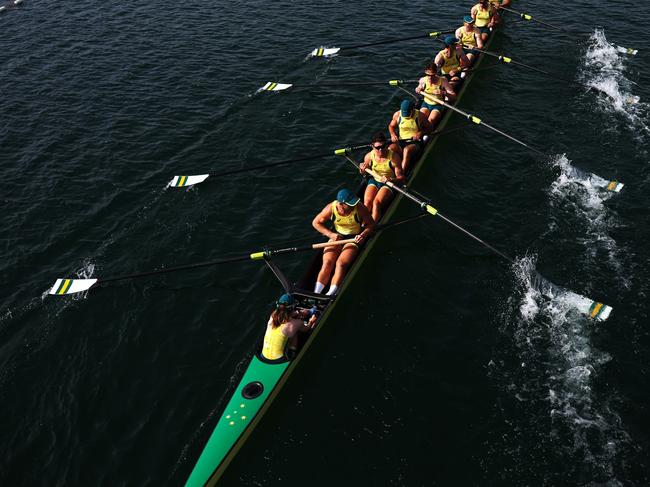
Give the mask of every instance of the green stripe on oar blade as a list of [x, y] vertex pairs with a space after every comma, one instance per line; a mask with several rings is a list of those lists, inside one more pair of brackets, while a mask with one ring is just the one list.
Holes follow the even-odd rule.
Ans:
[[176, 176], [170, 181], [169, 186], [179, 188], [183, 187], [187, 187], [201, 183], [206, 180], [209, 176], [209, 174], [201, 174], [203, 175], [183, 176]]
[[55, 283], [52, 287], [49, 292], [50, 295], [67, 295], [85, 291], [92, 287], [97, 281], [97, 279], [57, 279]]

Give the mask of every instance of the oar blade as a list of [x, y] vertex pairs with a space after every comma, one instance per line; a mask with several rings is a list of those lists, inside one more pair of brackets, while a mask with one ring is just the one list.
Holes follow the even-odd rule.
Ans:
[[573, 307], [582, 314], [595, 321], [605, 321], [611, 314], [613, 308], [603, 303], [589, 299], [576, 293], [560, 287], [554, 284], [542, 276], [538, 273], [533, 271], [531, 278], [531, 284], [543, 295], [552, 300], [560, 301], [568, 305]]
[[328, 48], [321, 46], [322, 47], [315, 48], [310, 54], [311, 57], [327, 57], [335, 55], [340, 51], [340, 48]]
[[48, 293], [51, 295], [69, 295], [85, 291], [91, 288], [99, 280], [95, 279], [69, 279], [65, 278], [63, 279], [57, 279], [55, 283]]
[[621, 191], [624, 186], [624, 184], [620, 182], [613, 180], [614, 181], [610, 181], [605, 188], [609, 191], [615, 192], [617, 193]]
[[638, 49], [628, 48], [621, 46], [616, 45], [615, 47], [617, 51], [618, 52], [624, 54], [631, 55], [635, 55], [638, 53]]
[[259, 89], [258, 92], [267, 91], [282, 91], [290, 88], [294, 85], [292, 84], [286, 84], [275, 82], [267, 82], [264, 86]]
[[179, 188], [189, 187], [204, 182], [209, 176], [209, 174], [201, 174], [203, 175], [183, 176], [175, 176], [170, 182], [168, 186], [170, 187]]

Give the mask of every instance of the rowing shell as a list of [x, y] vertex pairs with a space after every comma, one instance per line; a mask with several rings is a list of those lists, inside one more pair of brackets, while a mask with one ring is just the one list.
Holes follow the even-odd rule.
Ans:
[[[262, 417], [328, 320], [334, 310], [336, 301], [329, 301], [325, 296], [323, 301], [316, 303], [321, 312], [313, 331], [309, 335], [295, 357], [291, 359], [285, 358], [274, 361], [268, 361], [261, 356], [262, 343], [257, 344], [255, 353], [220, 417], [186, 483], [186, 487], [214, 486]], [[339, 289], [337, 301], [339, 299], [360, 268], [376, 242], [377, 238], [372, 238], [360, 251]], [[313, 289], [316, 277], [322, 262], [322, 252], [319, 251], [297, 284], [298, 289]], [[435, 135], [429, 142], [407, 178], [410, 183], [428, 160], [433, 158], [433, 149], [439, 136]], [[402, 198], [402, 194], [397, 194], [380, 220], [385, 225], [393, 217]], [[436, 130], [440, 131], [447, 125], [454, 112], [445, 108], [445, 113]], [[465, 79], [457, 97], [456, 104], [460, 100], [473, 77], [472, 72]], [[363, 182], [357, 193], [362, 200], [366, 182]], [[484, 56], [480, 55], [475, 63], [473, 69], [478, 68]], [[488, 39], [486, 50], [491, 43], [494, 36]], [[304, 301], [308, 307], [312, 305], [314, 301]]]

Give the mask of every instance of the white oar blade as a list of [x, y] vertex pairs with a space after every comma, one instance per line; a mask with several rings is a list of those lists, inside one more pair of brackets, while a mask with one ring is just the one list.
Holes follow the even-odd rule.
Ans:
[[612, 311], [612, 307], [590, 299], [568, 290], [560, 287], [554, 284], [536, 272], [531, 277], [531, 282], [534, 288], [544, 295], [551, 299], [564, 303], [569, 306], [576, 308], [579, 312], [596, 321], [605, 321], [610, 315]]
[[267, 82], [264, 86], [259, 89], [258, 92], [265, 91], [282, 91], [290, 88], [294, 85], [292, 84], [285, 84], [274, 82]]
[[205, 181], [209, 176], [209, 174], [201, 174], [203, 175], [183, 176], [175, 176], [170, 182], [168, 186], [178, 188], [188, 187], [194, 185], [199, 184]]
[[635, 104], [639, 103], [640, 99], [641, 99], [640, 96], [633, 95], [628, 97], [627, 97], [625, 101], [628, 104]]
[[321, 47], [314, 49], [310, 54], [311, 57], [326, 57], [336, 55], [340, 50], [340, 48], [328, 48], [321, 46]]
[[4, 6], [0, 6], [0, 12], [4, 11], [6, 7]]
[[73, 294], [85, 291], [91, 288], [98, 280], [96, 279], [57, 279], [54, 285], [49, 292], [50, 295], [66, 295]]
[[576, 308], [583, 314], [596, 321], [605, 321], [610, 315], [613, 308], [600, 302], [594, 301], [582, 296], [576, 295], [574, 296], [580, 299], [576, 303]]
[[638, 50], [636, 49], [628, 48], [621, 46], [615, 46], [617, 51], [618, 52], [624, 54], [632, 55], [636, 55], [638, 52]]

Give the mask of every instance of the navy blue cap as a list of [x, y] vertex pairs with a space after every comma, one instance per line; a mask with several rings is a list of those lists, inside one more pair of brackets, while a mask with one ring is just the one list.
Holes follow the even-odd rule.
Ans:
[[349, 189], [344, 188], [337, 193], [336, 200], [341, 203], [351, 206], [355, 206], [361, 199], [353, 193]]
[[283, 294], [276, 302], [276, 307], [280, 307], [278, 306], [283, 305], [286, 307], [293, 307], [295, 304], [295, 298], [290, 294]]
[[450, 46], [459, 42], [459, 39], [453, 36], [449, 35], [444, 38], [444, 42], [446, 46]]
[[474, 22], [474, 18], [472, 16], [468, 15], [466, 15], [465, 17], [464, 15], [463, 21], [466, 23], [472, 23]]
[[407, 117], [411, 115], [413, 108], [413, 103], [411, 99], [404, 99], [401, 104], [400, 106], [401, 114], [403, 117]]

